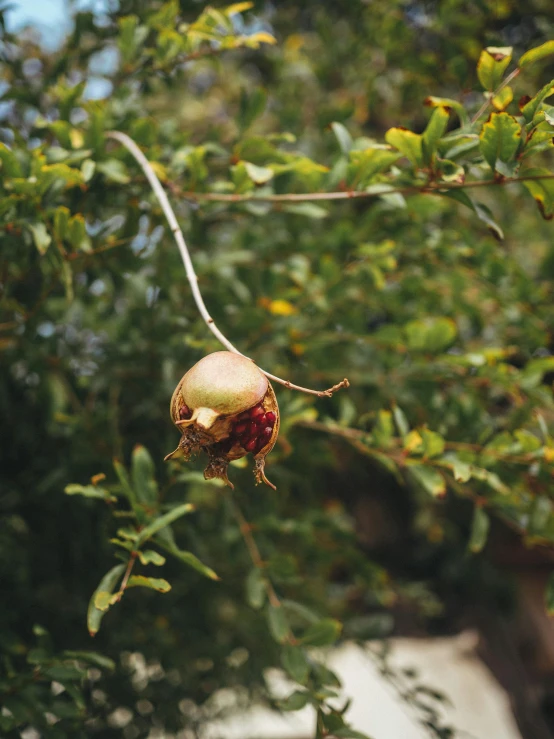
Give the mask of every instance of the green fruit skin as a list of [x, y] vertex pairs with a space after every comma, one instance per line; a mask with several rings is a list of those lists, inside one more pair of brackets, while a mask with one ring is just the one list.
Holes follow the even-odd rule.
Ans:
[[226, 351], [220, 351], [208, 355], [195, 364], [182, 378], [176, 389], [171, 402], [171, 413], [173, 421], [178, 420], [178, 407], [180, 398], [191, 411], [201, 408], [208, 408], [223, 416], [233, 416], [252, 407], [262, 400], [268, 389], [268, 379], [249, 358]]

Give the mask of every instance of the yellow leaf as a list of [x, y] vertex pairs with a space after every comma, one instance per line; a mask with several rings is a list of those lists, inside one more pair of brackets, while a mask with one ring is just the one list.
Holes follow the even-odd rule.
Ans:
[[511, 87], [507, 86], [502, 89], [499, 93], [492, 98], [492, 104], [496, 110], [501, 111], [505, 110], [512, 101], [513, 99], [513, 92]]
[[270, 312], [274, 315], [281, 316], [289, 316], [297, 313], [298, 312], [295, 306], [294, 306], [289, 302], [285, 300], [275, 300], [270, 303], [268, 307]]
[[84, 144], [84, 137], [81, 131], [74, 128], [72, 128], [69, 133], [69, 136], [71, 144], [74, 149], [79, 149], [83, 148]]
[[149, 162], [152, 168], [159, 179], [163, 182], [167, 181], [167, 172], [165, 168], [161, 163], [157, 162]]
[[224, 8], [223, 12], [227, 15], [235, 14], [243, 12], [253, 7], [254, 3], [252, 2], [238, 2]]
[[296, 356], [300, 356], [304, 353], [306, 348], [304, 344], [299, 343], [295, 343], [291, 345], [291, 350]]
[[277, 43], [276, 38], [267, 32], [258, 32], [247, 37], [250, 42], [258, 44], [265, 43], [273, 45]]
[[404, 442], [404, 450], [409, 453], [413, 452], [417, 450], [422, 451], [423, 445], [423, 440], [421, 435], [417, 431], [413, 430], [406, 435]]
[[543, 454], [544, 452], [544, 457], [547, 462], [550, 463], [554, 462], [554, 448], [552, 447], [544, 447]]

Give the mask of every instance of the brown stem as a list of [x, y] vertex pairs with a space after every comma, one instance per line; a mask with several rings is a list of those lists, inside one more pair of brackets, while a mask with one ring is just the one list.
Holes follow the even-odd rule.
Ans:
[[120, 588], [117, 594], [117, 601], [120, 601], [126, 588], [134, 566], [136, 560], [139, 552], [133, 551], [130, 556], [126, 570], [120, 586]]
[[419, 186], [410, 186], [395, 188], [378, 193], [363, 191], [341, 191], [260, 195], [244, 194], [222, 194], [209, 192], [205, 193], [180, 190], [177, 186], [167, 183], [167, 187], [173, 194], [189, 200], [233, 203], [250, 202], [265, 202], [276, 203], [365, 199], [375, 198], [387, 194], [429, 194], [440, 193], [444, 191], [504, 185], [528, 181], [554, 179], [554, 174], [514, 177], [506, 177], [500, 180], [493, 179], [473, 181], [461, 183], [450, 182], [423, 184]]
[[[244, 516], [241, 509], [231, 494], [230, 499], [233, 513], [239, 525], [239, 529], [249, 553], [252, 562], [255, 567], [263, 573], [265, 573], [265, 565], [256, 542], [252, 534], [252, 528]], [[282, 607], [281, 602], [268, 578], [264, 575], [263, 579], [270, 604], [274, 607]]]

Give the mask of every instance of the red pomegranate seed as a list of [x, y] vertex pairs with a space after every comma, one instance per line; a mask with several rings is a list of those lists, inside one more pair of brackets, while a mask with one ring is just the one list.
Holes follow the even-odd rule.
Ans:
[[248, 425], [247, 431], [248, 435], [252, 438], [257, 436], [259, 430], [256, 423], [251, 421]]
[[275, 422], [276, 418], [275, 414], [270, 411], [265, 414], [267, 423], [273, 426]]
[[246, 411], [239, 414], [238, 419], [239, 421], [248, 420], [250, 417], [250, 412], [248, 411]]
[[250, 417], [255, 420], [257, 416], [260, 416], [264, 414], [264, 410], [262, 406], [258, 405], [250, 410]]
[[179, 409], [179, 416], [180, 420], [186, 420], [190, 418], [192, 414], [191, 413], [189, 409], [186, 405], [182, 405]]
[[266, 417], [265, 413], [255, 418], [255, 423], [259, 426], [265, 426], [267, 421], [266, 422]]
[[272, 428], [268, 426], [269, 427], [265, 427], [262, 432], [262, 437], [269, 439], [271, 436], [273, 432], [273, 430]]
[[246, 430], [248, 426], [247, 422], [242, 422], [237, 424], [234, 428], [234, 433], [239, 436], [243, 434]]
[[251, 452], [255, 450], [257, 445], [257, 440], [255, 439], [251, 439], [246, 443], [244, 447], [247, 451]]

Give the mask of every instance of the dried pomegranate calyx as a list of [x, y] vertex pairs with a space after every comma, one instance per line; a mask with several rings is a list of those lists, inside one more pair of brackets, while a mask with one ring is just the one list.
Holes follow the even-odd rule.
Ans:
[[252, 361], [243, 356], [227, 352], [216, 352], [203, 358], [184, 375], [173, 394], [170, 407], [172, 420], [182, 434], [179, 446], [166, 459], [179, 455], [186, 459], [200, 451], [205, 451], [210, 458], [204, 474], [207, 480], [216, 477], [232, 486], [227, 476], [227, 468], [229, 461], [243, 457], [249, 453], [254, 454], [256, 483], [263, 482], [273, 487], [264, 474], [265, 458], [274, 445], [279, 429], [279, 411], [274, 392], [266, 377]]

